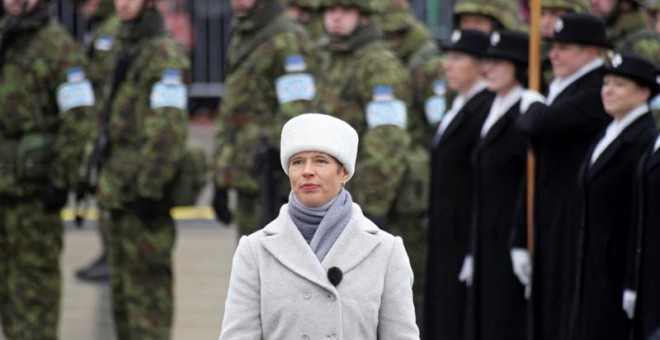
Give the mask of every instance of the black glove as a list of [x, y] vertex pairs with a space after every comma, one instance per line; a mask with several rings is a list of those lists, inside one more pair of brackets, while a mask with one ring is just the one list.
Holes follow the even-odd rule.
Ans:
[[66, 205], [68, 197], [68, 191], [66, 190], [55, 187], [51, 182], [47, 183], [45, 192], [44, 197], [44, 208], [46, 212], [58, 212]]
[[385, 220], [381, 218], [368, 214], [365, 213], [364, 215], [381, 229], [383, 230], [387, 230], [387, 224]]
[[212, 206], [214, 210], [216, 215], [216, 219], [223, 223], [223, 224], [228, 225], [232, 220], [232, 216], [231, 212], [228, 207], [228, 194], [227, 190], [216, 187], [215, 192], [213, 199]]
[[162, 209], [162, 205], [163, 203], [159, 200], [141, 197], [137, 197], [136, 202], [136, 208], [137, 214], [140, 219], [143, 223], [147, 224], [155, 219], [158, 215], [158, 211]]

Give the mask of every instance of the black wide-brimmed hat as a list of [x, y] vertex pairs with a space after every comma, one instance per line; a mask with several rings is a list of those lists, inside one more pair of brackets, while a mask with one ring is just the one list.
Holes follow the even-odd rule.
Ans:
[[493, 32], [490, 37], [490, 45], [486, 52], [486, 58], [501, 59], [505, 59], [520, 64], [527, 64], [529, 57], [529, 36], [524, 33], [505, 30]]
[[478, 58], [483, 58], [485, 55], [489, 45], [489, 35], [483, 32], [475, 30], [454, 30], [451, 35], [450, 40], [442, 43], [440, 45], [443, 51], [457, 51], [466, 53], [474, 56]]
[[551, 41], [584, 45], [590, 45], [607, 48], [612, 48], [612, 43], [606, 38], [606, 25], [603, 19], [593, 15], [585, 13], [569, 13], [560, 17], [555, 23], [553, 36], [545, 39]]
[[650, 88], [651, 92], [651, 99], [660, 92], [660, 71], [649, 61], [637, 55], [626, 53], [622, 54], [616, 53], [610, 56], [608, 61], [605, 65], [603, 73], [606, 74], [612, 74], [624, 77], [630, 79], [643, 86]]

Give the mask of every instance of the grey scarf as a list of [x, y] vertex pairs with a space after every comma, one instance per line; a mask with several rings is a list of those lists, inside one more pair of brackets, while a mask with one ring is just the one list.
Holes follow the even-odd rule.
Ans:
[[350, 219], [352, 211], [352, 198], [348, 190], [342, 189], [334, 199], [325, 205], [318, 207], [308, 207], [303, 205], [297, 201], [293, 192], [290, 193], [288, 209], [290, 216], [320, 262], [322, 261], [345, 227]]

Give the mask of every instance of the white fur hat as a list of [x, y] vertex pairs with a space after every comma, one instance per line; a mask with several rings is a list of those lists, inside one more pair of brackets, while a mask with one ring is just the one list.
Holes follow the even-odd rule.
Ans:
[[288, 167], [289, 159], [294, 155], [301, 152], [312, 151], [322, 152], [330, 155], [334, 157], [345, 167], [348, 172], [348, 180], [354, 175], [359, 139], [356, 130], [347, 123], [337, 118], [325, 114], [313, 113], [306, 113], [291, 119], [285, 124], [282, 130], [280, 147], [281, 147], [280, 155], [282, 168], [288, 175]]

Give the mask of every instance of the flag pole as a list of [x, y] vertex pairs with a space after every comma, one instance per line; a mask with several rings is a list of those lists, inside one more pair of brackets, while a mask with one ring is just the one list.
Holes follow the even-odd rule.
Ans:
[[[530, 16], [529, 43], [529, 57], [528, 72], [529, 78], [528, 89], [540, 92], [541, 78], [541, 57], [540, 55], [541, 47], [540, 43], [541, 39], [540, 27], [541, 9], [541, 0], [530, 0], [529, 5]], [[534, 237], [534, 207], [536, 160], [531, 148], [528, 148], [527, 157], [527, 198], [526, 203], [527, 247], [530, 257], [533, 253]]]

